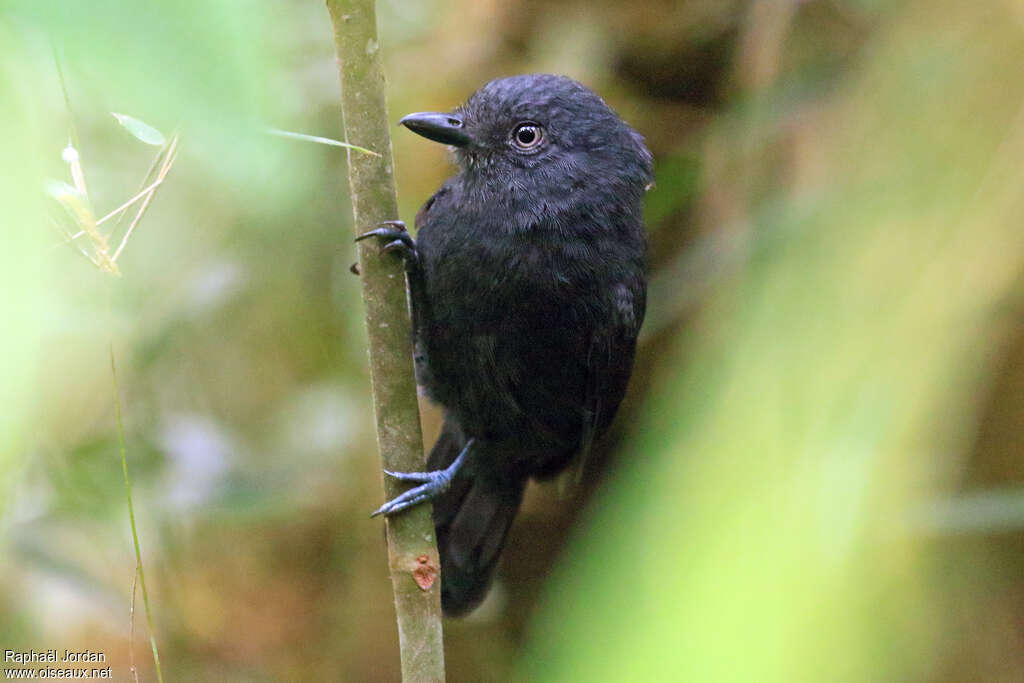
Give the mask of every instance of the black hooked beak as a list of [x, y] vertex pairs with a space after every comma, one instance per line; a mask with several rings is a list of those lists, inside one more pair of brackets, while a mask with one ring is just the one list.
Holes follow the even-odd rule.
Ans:
[[431, 140], [445, 144], [461, 147], [468, 145], [472, 138], [466, 133], [463, 119], [455, 114], [435, 112], [410, 113], [398, 122], [414, 132]]

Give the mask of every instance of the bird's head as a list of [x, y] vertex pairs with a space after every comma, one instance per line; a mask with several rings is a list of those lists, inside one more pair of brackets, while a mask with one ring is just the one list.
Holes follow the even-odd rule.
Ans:
[[472, 178], [529, 185], [530, 176], [544, 175], [545, 180], [577, 184], [593, 182], [644, 188], [652, 178], [652, 159], [640, 136], [618, 117], [598, 95], [572, 79], [548, 74], [531, 74], [498, 79], [490, 82], [473, 94], [466, 103], [449, 113], [429, 112], [411, 114], [400, 120], [401, 124], [424, 137], [451, 146], [463, 173]]

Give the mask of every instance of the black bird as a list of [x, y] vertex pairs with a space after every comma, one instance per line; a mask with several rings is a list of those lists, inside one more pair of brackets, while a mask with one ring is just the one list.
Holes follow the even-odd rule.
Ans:
[[388, 251], [397, 250], [405, 257], [413, 312], [418, 381], [445, 412], [444, 428], [428, 459], [429, 473], [388, 473], [419, 485], [382, 506], [375, 514], [392, 514], [425, 500], [433, 500], [445, 612], [451, 616], [469, 611], [482, 600], [529, 478], [546, 479], [566, 468], [610, 424], [626, 389], [645, 308], [645, 235], [640, 201], [652, 181], [652, 158], [641, 136], [620, 119], [597, 94], [569, 78], [536, 73], [490, 81], [452, 113], [415, 113], [399, 122], [421, 136], [451, 146], [459, 169], [423, 206], [416, 217], [417, 238], [414, 243], [400, 222], [385, 224], [359, 237], [379, 239]]

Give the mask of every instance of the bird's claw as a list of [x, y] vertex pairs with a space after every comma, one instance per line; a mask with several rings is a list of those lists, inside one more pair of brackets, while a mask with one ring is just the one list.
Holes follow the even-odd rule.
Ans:
[[400, 239], [404, 237], [411, 243], [412, 239], [407, 230], [403, 221], [397, 220], [385, 221], [377, 224], [373, 230], [366, 231], [355, 238], [357, 242], [374, 236]]
[[356, 242], [371, 238], [376, 238], [383, 243], [382, 249], [383, 253], [396, 253], [406, 260], [415, 260], [417, 256], [415, 241], [406, 229], [404, 222], [397, 221], [386, 221], [379, 224], [373, 229], [363, 233], [355, 238]]
[[374, 517], [380, 515], [390, 515], [418, 504], [435, 498], [443, 493], [449, 488], [453, 474], [447, 470], [440, 470], [425, 472], [396, 472], [385, 470], [388, 475], [404, 481], [423, 482], [418, 486], [412, 488], [383, 505], [370, 516]]
[[446, 469], [423, 472], [397, 472], [385, 470], [388, 475], [404, 481], [416, 482], [421, 484], [387, 502], [370, 516], [375, 517], [379, 515], [391, 515], [423, 502], [431, 500], [444, 493], [450, 486], [452, 480], [461, 469], [475, 441], [471, 438], [462, 449], [457, 457]]
[[386, 243], [381, 249], [383, 253], [396, 253], [404, 258], [408, 257], [410, 253], [415, 254], [415, 248], [411, 246], [405, 241], [397, 239]]

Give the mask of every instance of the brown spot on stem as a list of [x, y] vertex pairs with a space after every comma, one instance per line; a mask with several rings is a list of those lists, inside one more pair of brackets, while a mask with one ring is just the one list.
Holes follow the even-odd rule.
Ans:
[[438, 572], [438, 567], [433, 563], [427, 555], [422, 555], [416, 558], [416, 565], [412, 573], [417, 584], [421, 590], [426, 591], [432, 587], [436, 579]]

